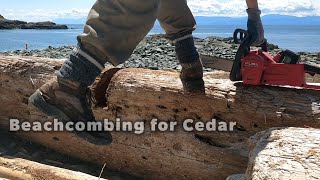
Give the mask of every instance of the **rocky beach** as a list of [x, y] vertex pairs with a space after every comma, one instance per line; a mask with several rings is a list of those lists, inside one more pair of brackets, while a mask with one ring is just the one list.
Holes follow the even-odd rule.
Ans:
[[[169, 41], [162, 37], [162, 35], [153, 35], [155, 36], [146, 37], [137, 47], [134, 51], [130, 59], [123, 64], [119, 65], [119, 67], [130, 68], [165, 69], [180, 70], [181, 67], [178, 62], [175, 56], [174, 45]], [[204, 39], [195, 38], [195, 43], [198, 50], [200, 54], [209, 57], [216, 58], [233, 60], [236, 53], [239, 45], [235, 44], [234, 43], [232, 38], [213, 37], [209, 37]], [[58, 59], [66, 59], [75, 47], [75, 46], [52, 47], [50, 45], [48, 48], [40, 50], [18, 50], [14, 51], [0, 52], [0, 55], [7, 56], [27, 56], [42, 57]], [[320, 64], [320, 52], [298, 52], [303, 62], [309, 62], [315, 64]], [[273, 44], [269, 44], [269, 49], [271, 54], [274, 55], [282, 51], [278, 46]], [[212, 68], [205, 68], [206, 71], [212, 71]]]

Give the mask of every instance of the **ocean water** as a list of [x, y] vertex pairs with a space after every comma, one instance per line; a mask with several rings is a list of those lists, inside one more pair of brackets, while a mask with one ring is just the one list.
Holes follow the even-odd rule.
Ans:
[[[25, 49], [27, 43], [29, 49], [43, 49], [52, 46], [56, 47], [66, 45], [76, 45], [76, 36], [82, 32], [83, 25], [67, 25], [72, 29], [66, 30], [0, 30], [0, 51], [18, 50]], [[280, 26], [265, 26], [265, 35], [269, 42], [279, 45], [281, 48], [296, 51], [320, 52], [320, 26]], [[229, 25], [198, 25], [197, 30], [194, 32], [194, 36], [200, 38], [205, 38], [211, 36], [231, 37], [233, 35], [233, 31], [237, 28], [241, 28], [245, 29], [245, 26], [242, 27]], [[149, 35], [163, 33], [165, 32], [157, 25], [150, 31]]]

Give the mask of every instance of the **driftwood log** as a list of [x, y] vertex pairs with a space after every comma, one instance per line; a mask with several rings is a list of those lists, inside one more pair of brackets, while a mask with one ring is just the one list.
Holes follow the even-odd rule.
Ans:
[[[176, 121], [180, 123], [189, 118], [206, 122], [216, 118], [219, 122], [238, 122], [234, 132], [187, 132], [179, 128], [174, 132], [150, 132], [148, 126], [142, 135], [125, 132], [112, 132], [114, 139], [112, 146], [95, 146], [76, 138], [73, 134], [64, 132], [60, 133], [45, 132], [41, 133], [17, 133], [26, 138], [44, 145], [63, 153], [102, 165], [106, 163], [108, 168], [122, 171], [149, 178], [194, 179], [223, 179], [232, 174], [241, 174], [246, 171], [248, 159], [248, 151], [245, 143], [249, 137], [260, 131], [275, 127], [291, 126], [320, 128], [320, 95], [319, 91], [270, 87], [244, 86], [240, 84], [235, 84], [226, 79], [214, 79], [222, 74], [209, 73], [205, 76], [206, 86], [206, 95], [190, 95], [184, 93], [177, 72], [156, 71], [141, 69], [122, 69], [118, 71], [114, 70], [108, 70], [97, 86], [99, 91], [95, 90], [93, 94], [101, 98], [101, 90], [106, 92], [102, 99], [98, 99], [101, 104], [93, 110], [98, 120], [107, 119], [114, 120], [118, 118], [128, 121], [144, 121], [148, 123], [155, 118], [165, 121]], [[59, 68], [62, 62], [58, 60], [32, 58], [0, 57], [0, 120], [0, 127], [7, 128], [9, 119], [27, 120], [31, 117], [43, 120], [48, 118], [27, 106], [27, 99], [36, 89], [53, 76], [53, 72]]]
[[320, 179], [320, 129], [304, 128], [274, 128], [263, 132], [259, 133], [250, 139], [251, 148], [250, 152], [248, 169], [246, 175], [248, 179], [256, 180], [275, 179], [290, 179], [294, 180], [307, 179]]
[[46, 165], [31, 161], [23, 159], [10, 157], [0, 157], [0, 179], [2, 178], [20, 180], [42, 180], [46, 179], [55, 180], [80, 180], [78, 179], [85, 180], [96, 180], [100, 178], [83, 173], [69, 170], [52, 166]]

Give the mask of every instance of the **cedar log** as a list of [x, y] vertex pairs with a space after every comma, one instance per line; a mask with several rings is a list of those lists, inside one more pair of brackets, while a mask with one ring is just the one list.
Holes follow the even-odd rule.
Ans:
[[[248, 150], [245, 143], [249, 137], [260, 131], [275, 127], [291, 126], [320, 128], [320, 95], [319, 91], [273, 87], [244, 86], [240, 84], [235, 84], [226, 79], [215, 79], [215, 73], [209, 73], [205, 75], [206, 89], [206, 95], [190, 95], [183, 92], [178, 73], [165, 71], [157, 71], [142, 69], [123, 69], [109, 74], [109, 81], [105, 84], [106, 94], [107, 103], [94, 108], [95, 115], [98, 120], [107, 119], [114, 120], [119, 117], [123, 121], [144, 121], [148, 123], [154, 118], [166, 121], [176, 121], [181, 122], [189, 118], [206, 122], [214, 118], [224, 122], [237, 122], [237, 129], [232, 132], [187, 132], [179, 128], [174, 132], [150, 132], [148, 126], [145, 133], [141, 135], [124, 132], [112, 132], [115, 141], [109, 146], [95, 146], [79, 139], [71, 133], [62, 132], [58, 133], [47, 132], [35, 133], [18, 133], [23, 137], [44, 145], [63, 153], [102, 165], [106, 163], [108, 168], [121, 171], [148, 178], [195, 179], [224, 179], [232, 174], [243, 174], [247, 167]], [[61, 67], [62, 61], [49, 59], [24, 57], [0, 57], [0, 104], [0, 127], [7, 128], [9, 119], [32, 120], [46, 120], [47, 116], [29, 108], [27, 104], [27, 99], [36, 89], [53, 76], [53, 72]]]
[[248, 180], [283, 179], [299, 180], [306, 179], [306, 180], [313, 179], [320, 179], [320, 130], [311, 128], [274, 128], [261, 132], [250, 139], [251, 151], [250, 149], [249, 164], [246, 176]]
[[[8, 179], [21, 180], [46, 180], [44, 179], [51, 180], [95, 180], [99, 179], [99, 178], [83, 173], [65, 169], [47, 165], [23, 159], [11, 157], [0, 157], [0, 179], [4, 178]], [[102, 180], [105, 179], [100, 178]]]

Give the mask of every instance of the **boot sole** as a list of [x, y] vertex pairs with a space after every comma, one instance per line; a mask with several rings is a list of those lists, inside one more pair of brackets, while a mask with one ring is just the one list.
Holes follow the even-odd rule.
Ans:
[[[56, 119], [60, 120], [65, 123], [72, 121], [65, 113], [58, 108], [52, 105], [45, 101], [40, 90], [37, 90], [34, 94], [29, 97], [29, 106], [31, 105], [33, 106], [45, 114]], [[108, 145], [112, 143], [112, 137], [110, 133], [108, 132], [103, 132], [103, 133], [106, 138], [100, 139], [98, 139], [88, 133], [84, 131], [73, 131], [70, 133], [73, 133], [80, 138], [93, 144], [98, 145]]]

